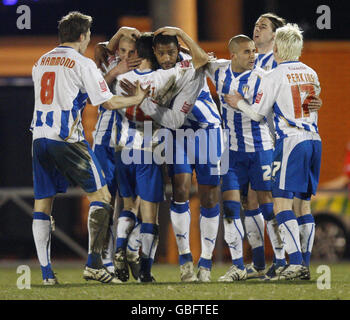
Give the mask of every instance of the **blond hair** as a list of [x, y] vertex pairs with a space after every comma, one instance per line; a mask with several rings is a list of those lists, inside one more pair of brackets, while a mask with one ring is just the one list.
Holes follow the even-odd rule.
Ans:
[[274, 40], [274, 44], [277, 49], [277, 53], [279, 57], [282, 61], [293, 61], [298, 60], [301, 55], [302, 50], [303, 46], [303, 38], [302, 31], [297, 24], [291, 24], [289, 23], [284, 26], [280, 28], [276, 29], [275, 39]]

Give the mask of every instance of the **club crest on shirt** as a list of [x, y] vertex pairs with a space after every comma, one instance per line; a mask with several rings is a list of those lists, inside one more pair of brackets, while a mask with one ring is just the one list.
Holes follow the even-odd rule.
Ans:
[[249, 85], [248, 84], [244, 84], [242, 87], [242, 91], [244, 95], [248, 92], [249, 88]]

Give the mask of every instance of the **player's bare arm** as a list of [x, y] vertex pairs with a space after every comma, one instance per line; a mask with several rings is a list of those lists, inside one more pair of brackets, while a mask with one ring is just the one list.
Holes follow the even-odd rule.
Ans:
[[120, 109], [140, 104], [149, 94], [150, 88], [150, 86], [144, 89], [141, 86], [138, 81], [135, 84], [136, 88], [135, 93], [135, 95], [127, 97], [123, 96], [114, 96], [109, 100], [107, 102], [103, 103], [103, 107], [107, 109], [112, 110]]
[[100, 42], [96, 44], [94, 48], [94, 60], [98, 68], [102, 70], [103, 66], [103, 64], [107, 66], [108, 64], [108, 59], [109, 55], [113, 55], [113, 54], [107, 47], [108, 42]]
[[185, 44], [189, 49], [193, 60], [192, 61], [195, 68], [198, 69], [208, 63], [209, 57], [205, 51], [201, 48], [200, 48], [196, 42], [185, 33], [182, 29], [174, 27], [162, 27], [164, 28], [159, 28], [154, 34], [155, 36], [160, 33], [164, 35], [175, 36], [179, 37]]
[[141, 34], [140, 33], [136, 28], [128, 27], [121, 27], [116, 33], [110, 40], [107, 46], [107, 50], [108, 48], [111, 52], [115, 52], [116, 51], [118, 47], [119, 41], [123, 36], [129, 38], [136, 40]]

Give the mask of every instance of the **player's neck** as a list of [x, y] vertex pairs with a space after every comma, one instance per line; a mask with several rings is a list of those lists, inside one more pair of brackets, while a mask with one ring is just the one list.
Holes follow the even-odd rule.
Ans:
[[146, 59], [143, 59], [141, 63], [138, 67], [138, 69], [142, 71], [142, 70], [151, 69], [152, 69], [152, 65], [150, 61]]
[[258, 47], [257, 48], [258, 53], [261, 54], [265, 54], [271, 52], [273, 49], [273, 43], [265, 45], [262, 45]]

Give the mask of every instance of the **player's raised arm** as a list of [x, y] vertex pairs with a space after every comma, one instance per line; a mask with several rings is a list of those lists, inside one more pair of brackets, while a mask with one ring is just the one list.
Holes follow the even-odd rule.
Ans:
[[111, 52], [115, 52], [117, 50], [120, 39], [124, 36], [131, 39], [135, 40], [141, 35], [139, 31], [135, 28], [129, 27], [121, 27], [108, 42], [107, 49], [111, 51]]
[[205, 65], [209, 61], [209, 57], [207, 53], [191, 38], [185, 33], [182, 29], [174, 27], [163, 27], [155, 31], [154, 35], [160, 34], [172, 36], [177, 36], [183, 40], [183, 41], [189, 49], [192, 57], [192, 61], [195, 68], [197, 69]]
[[120, 109], [140, 104], [149, 94], [150, 90], [150, 86], [144, 89], [141, 86], [138, 81], [134, 84], [136, 85], [135, 95], [127, 97], [123, 96], [118, 96], [114, 95], [111, 99], [103, 103], [103, 107], [107, 109], [112, 110]]

